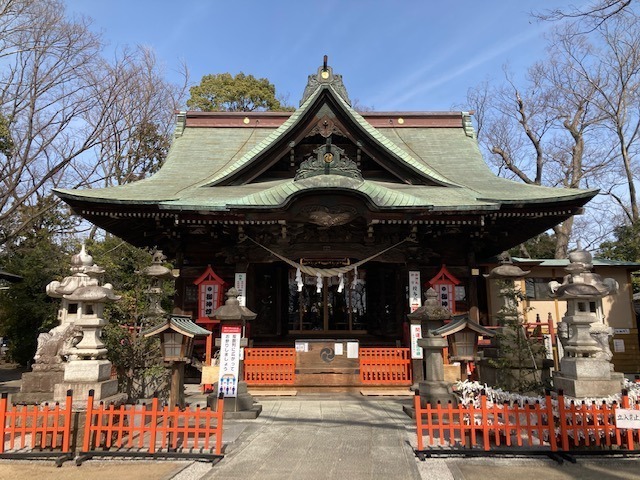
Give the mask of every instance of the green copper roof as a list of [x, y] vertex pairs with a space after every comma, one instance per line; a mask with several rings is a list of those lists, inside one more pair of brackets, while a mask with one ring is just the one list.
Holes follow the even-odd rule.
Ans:
[[[598, 191], [592, 190], [563, 189], [529, 185], [497, 177], [484, 162], [476, 140], [466, 132], [461, 118], [460, 127], [421, 126], [408, 128], [393, 127], [375, 128], [357, 112], [331, 83], [320, 83], [293, 114], [277, 128], [245, 124], [241, 126], [193, 126], [188, 123], [176, 136], [163, 167], [150, 178], [126, 185], [99, 189], [75, 190], [56, 190], [61, 197], [71, 202], [120, 205], [154, 205], [161, 209], [188, 211], [228, 211], [232, 209], [283, 207], [297, 194], [317, 190], [346, 190], [361, 195], [378, 208], [392, 209], [417, 208], [438, 211], [495, 210], [504, 205], [522, 206], [538, 203], [554, 204], [571, 201], [583, 204]], [[411, 185], [407, 183], [366, 179], [358, 181], [335, 175], [324, 175], [297, 181], [290, 179], [251, 182], [240, 185], [225, 185], [224, 181], [244, 169], [258, 167], [263, 155], [277, 144], [281, 145], [294, 130], [323, 108], [338, 109], [341, 116], [350, 119], [352, 138], [365, 138], [385, 153], [385, 158], [377, 160], [400, 165], [434, 185]]]
[[211, 334], [211, 331], [204, 329], [192, 321], [191, 317], [179, 315], [171, 315], [166, 321], [143, 332], [143, 336], [147, 337], [158, 334], [169, 329], [174, 330], [184, 335], [192, 338], [197, 337], [207, 336]]

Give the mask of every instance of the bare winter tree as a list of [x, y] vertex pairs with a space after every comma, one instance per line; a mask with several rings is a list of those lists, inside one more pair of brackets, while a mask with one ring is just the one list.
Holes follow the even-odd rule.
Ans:
[[631, 9], [632, 0], [597, 0], [580, 7], [570, 5], [566, 8], [561, 8], [540, 12], [535, 12], [533, 16], [546, 21], [573, 20], [579, 20], [587, 28], [585, 32], [599, 27], [609, 20], [614, 18], [627, 10]]
[[59, 0], [0, 0], [1, 57], [4, 67], [0, 75], [0, 246], [15, 237], [42, 214], [56, 207], [56, 201], [51, 199], [51, 189], [57, 187], [73, 187], [96, 183], [122, 183], [142, 176], [155, 168], [164, 157], [167, 149], [169, 120], [181, 96], [181, 89], [162, 80], [162, 72], [150, 50], [140, 49], [124, 53], [111, 62], [102, 58], [103, 46], [99, 37], [91, 31], [89, 20], [82, 18], [66, 18], [64, 4]]
[[[482, 119], [482, 126], [479, 130], [479, 139], [485, 150], [490, 153], [490, 159], [500, 174], [531, 184], [575, 188], [587, 186], [604, 165], [596, 149], [587, 148], [585, 142], [593, 134], [600, 119], [598, 112], [590, 103], [595, 96], [595, 88], [578, 75], [569, 57], [559, 50], [550, 50], [548, 61], [534, 64], [529, 70], [524, 88], [519, 88], [508, 73], [504, 85], [492, 89], [484, 84], [469, 92], [469, 102], [477, 111], [476, 115]], [[574, 220], [571, 218], [554, 228], [557, 258], [566, 258]]]
[[153, 52], [147, 48], [139, 47], [134, 50], [125, 49], [111, 64], [105, 62], [103, 69], [113, 81], [113, 90], [118, 92], [115, 98], [105, 97], [104, 102], [108, 112], [99, 147], [95, 149], [95, 155], [100, 161], [100, 174], [85, 180], [108, 186], [122, 184], [141, 179], [157, 170], [161, 165], [168, 151], [175, 118], [175, 112], [183, 102], [186, 94], [188, 79], [186, 67], [182, 71], [183, 83], [179, 85], [168, 82]]
[[[504, 86], [488, 88], [485, 84], [470, 92], [468, 101], [479, 110], [484, 122], [479, 138], [498, 171], [528, 183], [568, 187], [597, 187], [610, 201], [606, 204], [601, 200], [592, 203], [591, 210], [598, 215], [598, 221], [591, 224], [600, 227], [600, 232], [590, 231], [590, 236], [608, 235], [616, 224], [637, 222], [639, 217], [637, 187], [640, 176], [640, 162], [638, 158], [640, 127], [640, 21], [631, 2], [598, 2], [599, 7], [608, 6], [610, 14], [593, 24], [597, 9], [558, 25], [549, 40], [548, 58], [529, 69], [526, 81], [521, 87], [508, 77]], [[556, 256], [564, 258], [574, 226], [573, 218], [554, 228], [557, 243]], [[581, 229], [587, 222], [579, 222]]]

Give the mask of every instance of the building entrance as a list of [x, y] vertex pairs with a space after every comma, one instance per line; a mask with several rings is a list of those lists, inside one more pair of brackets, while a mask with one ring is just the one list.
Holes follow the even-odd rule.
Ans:
[[288, 304], [289, 332], [304, 331], [322, 332], [339, 331], [362, 332], [366, 331], [367, 290], [366, 283], [366, 271], [360, 270], [357, 277], [352, 273], [345, 275], [342, 279], [337, 276], [321, 278], [302, 274], [302, 285], [299, 289], [295, 269], [290, 269], [289, 274], [289, 299]]

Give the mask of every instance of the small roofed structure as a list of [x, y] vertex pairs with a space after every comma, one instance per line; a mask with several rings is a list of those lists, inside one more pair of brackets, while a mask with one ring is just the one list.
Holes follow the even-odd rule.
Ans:
[[[165, 361], [179, 361], [190, 362], [190, 351], [192, 351], [193, 339], [197, 337], [204, 337], [210, 335], [211, 332], [199, 326], [193, 322], [189, 316], [175, 315], [171, 315], [163, 322], [143, 332], [144, 337], [148, 337], [157, 336], [164, 333], [163, 351]], [[183, 336], [186, 340], [182, 341], [179, 337], [170, 334], [178, 334]]]
[[482, 336], [486, 338], [490, 338], [495, 336], [495, 332], [486, 328], [475, 322], [466, 316], [455, 318], [453, 321], [433, 331], [433, 335], [439, 335], [447, 339], [450, 353], [449, 357], [449, 361], [474, 362], [479, 359], [478, 352], [478, 337]]

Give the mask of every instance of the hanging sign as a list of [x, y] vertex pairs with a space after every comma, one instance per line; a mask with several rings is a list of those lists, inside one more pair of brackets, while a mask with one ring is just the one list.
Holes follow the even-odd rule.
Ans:
[[420, 277], [420, 271], [409, 271], [409, 300], [410, 312], [412, 313], [421, 306]]
[[246, 306], [246, 273], [235, 273], [235, 287], [238, 292], [238, 299], [240, 306]]
[[411, 349], [411, 359], [423, 359], [423, 348], [418, 345], [418, 340], [422, 338], [421, 328], [421, 324], [410, 324], [410, 331], [411, 337], [410, 341]]
[[229, 326], [223, 325], [221, 333], [220, 366], [218, 385], [218, 393], [222, 392], [225, 397], [237, 397], [240, 354], [241, 332], [242, 326]]

